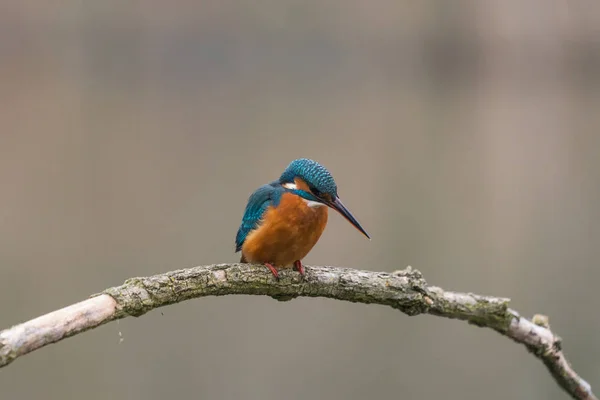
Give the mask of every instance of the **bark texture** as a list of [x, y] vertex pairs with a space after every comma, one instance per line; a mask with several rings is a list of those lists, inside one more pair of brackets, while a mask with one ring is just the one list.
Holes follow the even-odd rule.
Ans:
[[515, 311], [507, 307], [510, 299], [447, 291], [427, 284], [420, 272], [409, 267], [392, 273], [365, 271], [335, 267], [306, 266], [306, 275], [303, 280], [296, 271], [286, 270], [280, 272], [280, 281], [276, 281], [264, 266], [244, 264], [217, 264], [173, 271], [153, 276], [128, 279], [122, 286], [110, 288], [86, 300], [0, 332], [0, 367], [6, 366], [17, 358], [44, 346], [116, 319], [132, 316], [138, 317], [156, 308], [198, 297], [238, 294], [251, 295], [266, 295], [280, 301], [288, 301], [300, 296], [309, 297], [323, 297], [347, 301], [391, 306], [410, 316], [425, 314], [463, 320], [478, 326], [490, 328], [522, 344], [544, 363], [558, 384], [574, 399], [595, 400], [590, 385], [573, 370], [562, 352], [561, 339], [550, 330], [546, 316], [537, 315], [531, 320], [522, 317]]

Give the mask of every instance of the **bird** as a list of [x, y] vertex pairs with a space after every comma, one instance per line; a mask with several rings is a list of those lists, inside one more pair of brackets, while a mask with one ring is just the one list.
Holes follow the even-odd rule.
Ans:
[[316, 161], [304, 157], [291, 162], [277, 180], [261, 186], [249, 196], [235, 241], [236, 252], [241, 252], [240, 262], [263, 264], [270, 270], [275, 279], [279, 280], [278, 268], [292, 268], [304, 278], [305, 272], [302, 260], [317, 243], [327, 224], [329, 207], [338, 212], [360, 232], [370, 240], [370, 236], [340, 200], [336, 183], [329, 171]]

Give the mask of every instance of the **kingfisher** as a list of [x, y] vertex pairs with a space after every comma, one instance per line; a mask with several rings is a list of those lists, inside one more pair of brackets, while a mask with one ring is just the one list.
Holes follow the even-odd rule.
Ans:
[[280, 280], [277, 268], [287, 268], [291, 267], [304, 277], [305, 271], [301, 261], [311, 250], [319, 239], [325, 228], [328, 218], [328, 207], [336, 210], [360, 232], [370, 240], [370, 237], [360, 224], [343, 204], [338, 196], [337, 185], [327, 169], [315, 161], [302, 158], [291, 162], [278, 179], [260, 187], [249, 197], [241, 223], [236, 236], [236, 253], [241, 251], [240, 262], [264, 264], [271, 272], [276, 280]]

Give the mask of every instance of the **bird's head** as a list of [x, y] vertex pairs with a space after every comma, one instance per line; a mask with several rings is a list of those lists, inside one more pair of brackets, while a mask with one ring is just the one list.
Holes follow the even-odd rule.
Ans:
[[303, 158], [292, 161], [281, 176], [279, 182], [285, 189], [294, 193], [303, 198], [310, 207], [327, 206], [337, 211], [343, 216], [355, 227], [363, 234], [370, 239], [367, 233], [340, 200], [337, 191], [337, 186], [333, 178], [327, 169], [315, 161]]

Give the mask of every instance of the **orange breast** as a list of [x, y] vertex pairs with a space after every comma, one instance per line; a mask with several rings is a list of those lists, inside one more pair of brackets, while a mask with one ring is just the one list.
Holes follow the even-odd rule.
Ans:
[[270, 263], [278, 267], [290, 266], [294, 261], [303, 259], [310, 251], [318, 241], [327, 223], [328, 211], [326, 206], [314, 207], [309, 207], [303, 199], [291, 193], [284, 193], [277, 208], [271, 207], [266, 211], [261, 225], [247, 236], [242, 249], [242, 253], [247, 262], [264, 263]]

